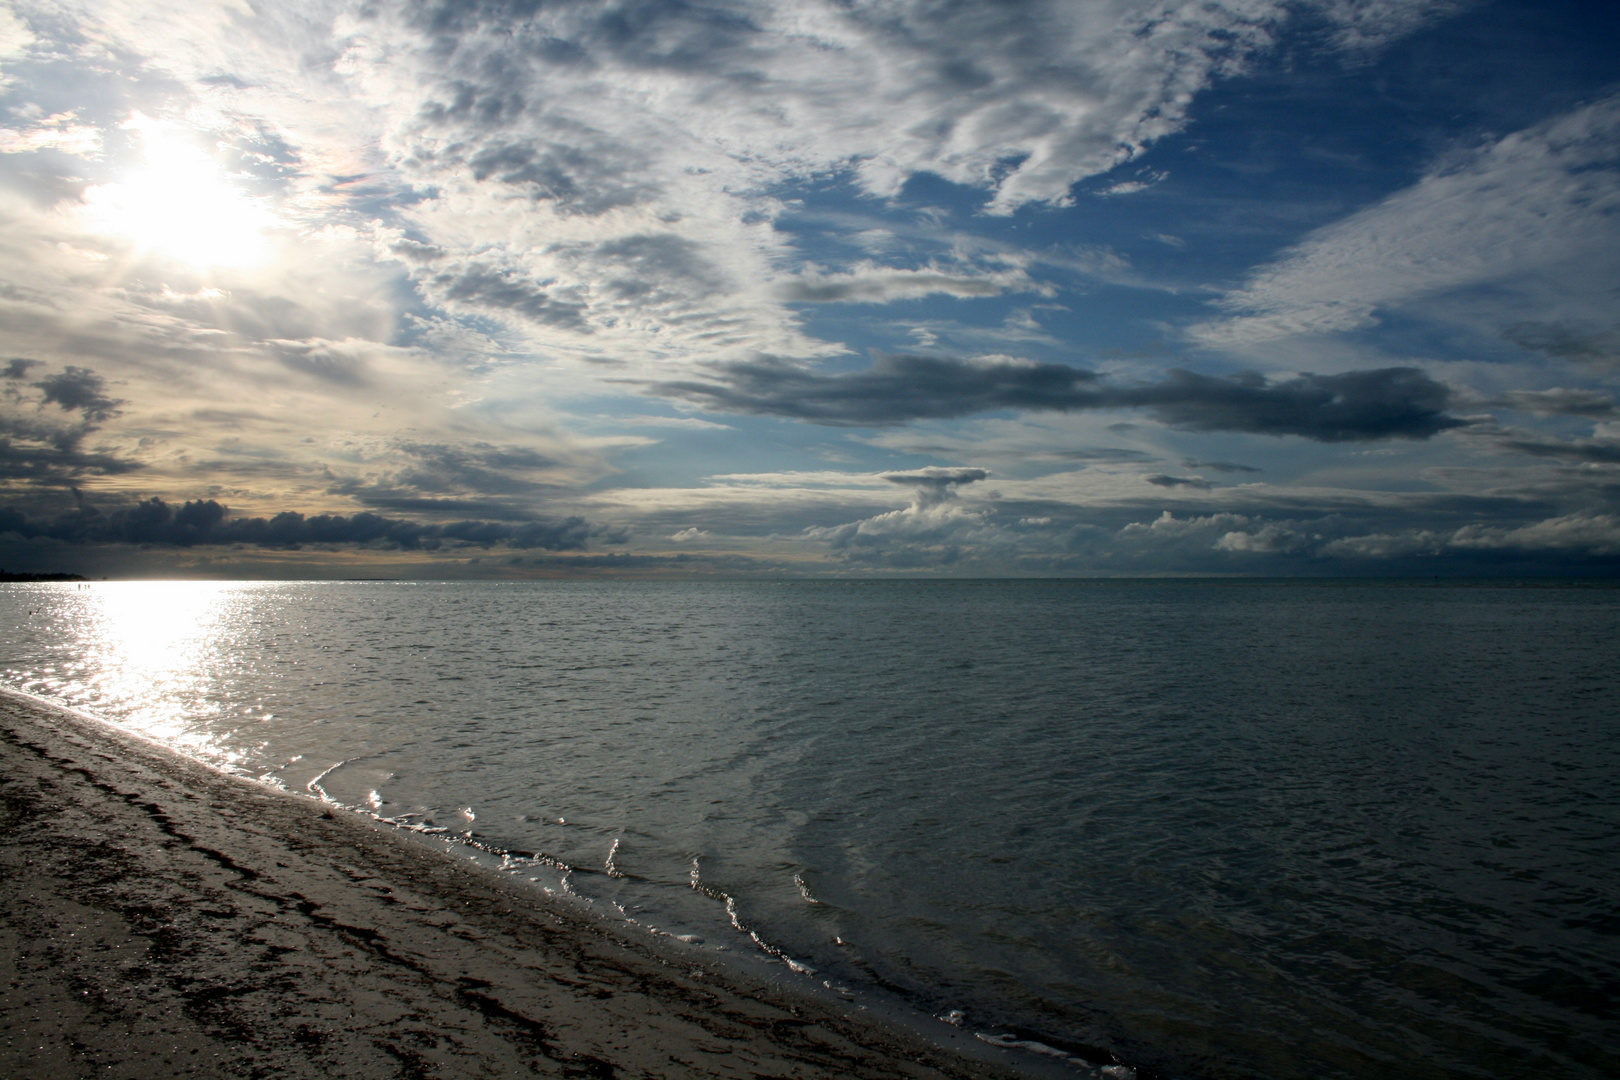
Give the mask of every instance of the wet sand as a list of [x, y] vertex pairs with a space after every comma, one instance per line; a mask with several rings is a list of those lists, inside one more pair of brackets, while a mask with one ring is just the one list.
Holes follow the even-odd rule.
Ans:
[[658, 944], [558, 903], [547, 907], [490, 871], [395, 835], [350, 813], [328, 814], [318, 803], [228, 776], [86, 717], [0, 691], [0, 1076], [11, 1078], [214, 1076], [277, 1077], [796, 1077], [947, 1078], [1019, 1076], [995, 1063], [956, 1056], [901, 1028], [714, 964], [711, 955]]

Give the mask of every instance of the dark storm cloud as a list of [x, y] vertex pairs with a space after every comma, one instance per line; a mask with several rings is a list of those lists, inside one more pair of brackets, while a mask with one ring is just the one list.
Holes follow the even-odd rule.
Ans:
[[485, 548], [499, 546], [524, 549], [577, 550], [584, 548], [592, 530], [583, 518], [519, 522], [459, 521], [441, 524], [426, 524], [368, 513], [307, 516], [290, 510], [271, 517], [231, 518], [226, 507], [213, 500], [188, 501], [177, 507], [154, 498], [105, 514], [88, 505], [50, 520], [33, 518], [13, 507], [0, 508], [0, 532], [81, 544], [128, 544], [185, 547], [234, 544], [287, 549], [309, 545], [435, 550], [449, 543]]
[[1171, 426], [1189, 430], [1299, 436], [1326, 443], [1391, 438], [1424, 439], [1469, 422], [1446, 414], [1450, 390], [1413, 368], [1390, 368], [1331, 375], [1306, 374], [1274, 383], [1253, 372], [1221, 377], [1174, 369], [1158, 384], [1106, 384], [1096, 373], [1061, 364], [1005, 361], [975, 362], [907, 354], [877, 354], [868, 371], [824, 376], [775, 358], [711, 365], [712, 381], [682, 380], [651, 384], [651, 391], [726, 411], [775, 415], [836, 426], [894, 425], [917, 419], [955, 417], [1002, 409], [1073, 411], [1094, 409], [1143, 408]]
[[555, 297], [545, 287], [512, 270], [485, 264], [472, 263], [430, 276], [426, 281], [436, 296], [445, 301], [483, 309], [510, 312], [540, 324], [580, 330], [588, 329], [583, 318], [584, 305]]
[[10, 380], [19, 380], [25, 378], [29, 369], [41, 365], [40, 361], [22, 358], [10, 358], [3, 369], [0, 369], [0, 377]]
[[105, 380], [90, 369], [69, 365], [60, 373], [46, 377], [32, 385], [43, 391], [42, 404], [56, 404], [64, 411], [79, 411], [86, 422], [100, 422], [119, 414], [118, 406], [124, 403], [120, 400], [112, 398], [105, 393]]

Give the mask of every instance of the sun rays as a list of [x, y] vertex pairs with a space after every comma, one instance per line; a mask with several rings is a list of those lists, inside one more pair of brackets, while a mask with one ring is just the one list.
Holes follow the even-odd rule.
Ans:
[[270, 232], [279, 222], [263, 202], [242, 192], [216, 160], [181, 129], [137, 113], [123, 126], [138, 133], [143, 147], [143, 163], [116, 180], [88, 188], [85, 193], [86, 212], [97, 229], [127, 239], [138, 251], [168, 257], [199, 269], [249, 266], [263, 261], [270, 253]]

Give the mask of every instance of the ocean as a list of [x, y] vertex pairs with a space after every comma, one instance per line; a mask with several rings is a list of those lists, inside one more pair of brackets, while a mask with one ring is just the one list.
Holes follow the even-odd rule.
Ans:
[[1620, 588], [1470, 583], [1129, 581], [895, 582], [139, 583], [0, 585], [0, 677], [9, 685], [88, 711], [227, 769], [389, 820], [415, 839], [451, 843], [523, 883], [737, 963], [768, 964], [817, 991], [908, 1010], [922, 1023], [1016, 1045], [1046, 1065], [1111, 1056], [1161, 1078], [1607, 1077], [1620, 1070]]

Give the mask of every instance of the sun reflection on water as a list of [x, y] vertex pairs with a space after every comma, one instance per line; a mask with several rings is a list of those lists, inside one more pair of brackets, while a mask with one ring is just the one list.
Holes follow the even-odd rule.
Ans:
[[225, 767], [240, 765], [245, 752], [228, 744], [233, 718], [221, 704], [219, 683], [235, 625], [252, 602], [252, 590], [239, 585], [209, 582], [121, 582], [96, 585], [84, 592], [79, 622], [79, 648], [86, 661], [84, 672], [58, 671], [63, 681], [85, 684], [85, 707], [108, 716], [116, 716], [124, 727]]

